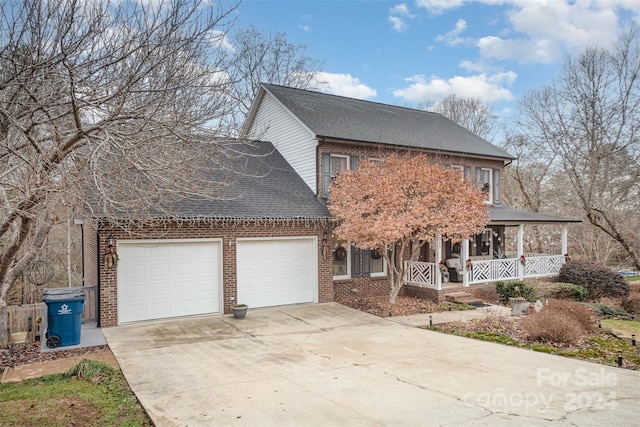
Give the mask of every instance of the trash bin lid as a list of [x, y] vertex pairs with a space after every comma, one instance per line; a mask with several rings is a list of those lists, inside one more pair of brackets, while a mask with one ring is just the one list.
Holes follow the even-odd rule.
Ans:
[[49, 296], [54, 295], [65, 294], [84, 293], [84, 291], [83, 287], [62, 287], [58, 288], [47, 288], [43, 289], [43, 296]]
[[43, 298], [43, 300], [46, 304], [63, 302], [67, 302], [84, 301], [86, 296], [82, 295], [54, 295]]

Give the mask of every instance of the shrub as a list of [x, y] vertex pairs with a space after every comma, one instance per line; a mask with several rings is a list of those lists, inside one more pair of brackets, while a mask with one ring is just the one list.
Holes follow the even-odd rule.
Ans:
[[509, 298], [520, 296], [530, 302], [535, 301], [536, 297], [536, 290], [532, 287], [521, 281], [512, 281], [508, 282], [498, 281], [495, 288], [497, 292], [500, 296], [501, 301], [505, 303], [509, 301]]
[[589, 294], [589, 299], [595, 300], [601, 297], [610, 297], [614, 298], [629, 295], [629, 285], [620, 274], [590, 261], [569, 261], [562, 266], [559, 273], [559, 279], [563, 282], [567, 282], [582, 286], [586, 288]]
[[547, 295], [549, 298], [560, 299], [568, 299], [578, 301], [585, 301], [589, 298], [589, 293], [584, 286], [578, 285], [571, 283], [557, 283], [548, 291]]
[[579, 302], [567, 300], [557, 300], [553, 299], [548, 301], [547, 307], [544, 309], [557, 312], [561, 312], [574, 319], [578, 322], [585, 331], [591, 331], [597, 329], [597, 324], [594, 317], [593, 309], [586, 305]]
[[592, 304], [591, 307], [593, 308], [597, 315], [602, 316], [614, 316], [629, 317], [629, 313], [624, 310], [624, 309], [616, 307], [612, 307], [605, 304]]
[[580, 322], [569, 314], [549, 308], [546, 308], [538, 313], [534, 313], [523, 319], [521, 324], [524, 334], [528, 340], [546, 343], [555, 344], [576, 345], [583, 335], [585, 331]]
[[629, 296], [623, 299], [621, 304], [624, 309], [628, 312], [640, 317], [640, 286], [635, 284], [630, 285], [631, 290]]
[[623, 309], [629, 313], [636, 315], [636, 316], [640, 315], [640, 298], [624, 298], [621, 304]]

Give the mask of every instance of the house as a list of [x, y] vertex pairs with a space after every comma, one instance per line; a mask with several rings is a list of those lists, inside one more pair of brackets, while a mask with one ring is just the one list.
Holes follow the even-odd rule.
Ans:
[[[439, 270], [439, 261], [446, 260], [452, 278], [465, 287], [475, 284], [507, 279], [556, 275], [567, 254], [567, 224], [578, 220], [511, 209], [501, 204], [500, 183], [506, 166], [515, 159], [509, 153], [468, 131], [440, 114], [268, 84], [263, 84], [250, 111], [243, 130], [243, 136], [270, 141], [302, 178], [309, 188], [321, 199], [327, 199], [331, 178], [344, 169], [355, 169], [361, 159], [375, 160], [396, 152], [425, 152], [447, 167], [456, 168], [467, 179], [473, 180], [486, 191], [490, 223], [484, 232], [458, 244], [438, 239], [423, 246], [419, 261], [412, 263], [407, 280], [407, 291], [437, 299], [443, 295], [443, 277]], [[372, 251], [362, 251], [332, 237], [329, 248], [334, 252], [333, 269], [334, 292], [337, 298], [385, 294], [388, 288], [385, 261], [372, 257]], [[552, 224], [558, 226], [561, 243], [555, 248], [557, 253], [524, 253], [525, 229], [526, 224]], [[515, 233], [513, 254], [508, 252], [506, 231]]]
[[[513, 156], [438, 114], [263, 83], [249, 113], [241, 138], [248, 155], [238, 159], [240, 169], [253, 172], [240, 177], [232, 188], [234, 196], [219, 200], [184, 198], [174, 202], [171, 219], [152, 215], [136, 219], [139, 225], [135, 232], [95, 217], [93, 228], [85, 226], [86, 254], [93, 254], [93, 269], [88, 261], [84, 284], [99, 288], [99, 325], [108, 326], [139, 321], [209, 313], [228, 313], [235, 302], [261, 307], [330, 301], [357, 296], [387, 295], [390, 289], [385, 261], [373, 251], [360, 250], [332, 235], [331, 217], [325, 203], [332, 177], [344, 169], [355, 169], [362, 158], [374, 160], [396, 152], [424, 152], [482, 186], [487, 195], [491, 222], [484, 233], [457, 244], [439, 239], [424, 246], [420, 259], [410, 265], [406, 293], [439, 299], [450, 286], [465, 287], [500, 279], [557, 274], [566, 254], [567, 224], [575, 220], [525, 212], [505, 207], [500, 203], [500, 180]], [[559, 254], [524, 254], [524, 224], [556, 224], [563, 228]], [[459, 283], [446, 283], [438, 272], [438, 262], [460, 263]], [[517, 250], [512, 254], [506, 254], [505, 230], [517, 230]], [[119, 259], [116, 264], [107, 256], [116, 251]]]

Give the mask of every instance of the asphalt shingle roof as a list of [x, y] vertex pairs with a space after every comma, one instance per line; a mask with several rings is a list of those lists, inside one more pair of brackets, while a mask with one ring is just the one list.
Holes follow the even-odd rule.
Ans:
[[286, 108], [303, 122], [316, 136], [329, 138], [385, 144], [404, 147], [414, 147], [463, 154], [494, 157], [509, 160], [514, 158], [511, 154], [474, 134], [442, 115], [437, 113], [378, 103], [311, 91], [263, 83], [263, 88], [279, 100]]
[[[187, 195], [164, 202], [156, 209], [134, 215], [139, 218], [228, 219], [329, 219], [330, 214], [325, 204], [320, 200], [270, 142], [257, 141], [252, 143], [229, 142], [234, 146], [224, 154], [218, 154], [226, 158], [218, 160], [234, 171], [236, 178], [232, 185], [227, 188], [222, 198], [216, 199], [193, 195]], [[207, 178], [213, 181], [220, 181], [228, 177], [228, 172], [212, 167]]]
[[244, 171], [233, 185], [224, 200], [184, 200], [179, 207], [185, 216], [195, 216], [219, 218], [329, 218], [330, 214], [325, 204], [317, 198], [315, 194], [270, 142], [257, 142], [249, 145], [244, 145], [248, 155], [234, 159], [236, 170]]

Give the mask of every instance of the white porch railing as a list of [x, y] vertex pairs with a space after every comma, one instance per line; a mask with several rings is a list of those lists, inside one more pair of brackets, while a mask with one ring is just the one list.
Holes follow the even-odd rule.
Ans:
[[422, 286], [436, 286], [437, 275], [439, 272], [438, 264], [414, 261], [405, 262], [405, 269], [407, 273], [406, 278], [406, 283]]
[[519, 278], [519, 258], [508, 258], [506, 259], [476, 260], [471, 263], [473, 267], [470, 273], [467, 273], [468, 281], [469, 284], [478, 283], [483, 283], [502, 280], [517, 279]]
[[[472, 262], [473, 268], [471, 272], [465, 271], [467, 285], [505, 280], [544, 277], [557, 275], [565, 261], [564, 255], [537, 255], [533, 256], [526, 256], [524, 264], [517, 258], [482, 260], [476, 260]], [[437, 287], [437, 276], [439, 269], [437, 264], [413, 261], [407, 263], [407, 278], [406, 283], [421, 286]]]
[[538, 256], [526, 257], [524, 278], [533, 277], [544, 277], [558, 275], [561, 267], [565, 262], [565, 257], [562, 255], [536, 255]]

